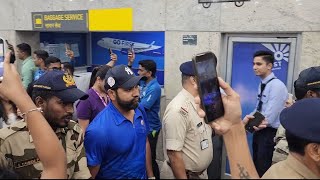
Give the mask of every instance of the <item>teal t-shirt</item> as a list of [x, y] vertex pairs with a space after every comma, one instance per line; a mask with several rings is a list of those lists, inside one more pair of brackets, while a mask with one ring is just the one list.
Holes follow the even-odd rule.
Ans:
[[26, 90], [28, 86], [33, 80], [34, 73], [36, 69], [35, 65], [31, 56], [30, 56], [24, 60], [22, 64], [21, 74], [22, 82], [23, 85]]

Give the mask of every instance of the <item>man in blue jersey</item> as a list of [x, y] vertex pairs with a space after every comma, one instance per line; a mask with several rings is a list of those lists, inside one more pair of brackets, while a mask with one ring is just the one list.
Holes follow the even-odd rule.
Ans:
[[85, 146], [88, 163], [89, 168], [93, 178], [104, 179], [139, 179], [154, 178], [152, 170], [150, 145], [147, 137], [149, 127], [146, 114], [143, 107], [139, 107], [139, 97], [140, 93], [138, 83], [142, 77], [135, 76], [131, 69], [124, 65], [118, 65], [108, 71], [105, 78], [105, 88], [112, 102], [103, 110], [99, 113], [88, 127], [85, 136]]
[[159, 115], [160, 107], [161, 89], [160, 85], [157, 80], [156, 76], [156, 72], [157, 68], [156, 63], [152, 60], [139, 60], [139, 65], [138, 74], [143, 77], [140, 82], [140, 91], [141, 89], [140, 98], [140, 103], [145, 109], [147, 115], [149, 127], [150, 127], [148, 134], [148, 139], [150, 144], [152, 159], [152, 165], [154, 174], [157, 179], [159, 178], [159, 169], [158, 165], [156, 161], [156, 150], [158, 138], [159, 133], [161, 129], [161, 123]]

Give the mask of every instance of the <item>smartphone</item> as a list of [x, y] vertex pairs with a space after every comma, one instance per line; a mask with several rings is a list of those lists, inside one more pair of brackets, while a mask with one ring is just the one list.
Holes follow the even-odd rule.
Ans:
[[258, 112], [255, 112], [253, 116], [254, 116], [254, 119], [249, 120], [247, 124], [245, 125], [245, 129], [249, 132], [253, 133], [255, 131], [253, 127], [254, 126], [258, 127], [265, 118], [261, 113], [257, 111]]
[[8, 42], [8, 40], [5, 40], [7, 45], [8, 49], [12, 51], [11, 54], [10, 59], [10, 63], [13, 64], [14, 64], [14, 63], [16, 59], [14, 52], [14, 50], [13, 45]]
[[8, 49], [12, 51], [11, 54], [10, 59], [10, 63], [13, 64], [14, 64], [14, 63], [16, 59], [14, 51], [13, 45], [8, 42], [8, 40], [6, 40], [6, 43], [8, 47]]
[[7, 45], [8, 49], [14, 52], [14, 50], [13, 45], [8, 42], [8, 40], [5, 40]]
[[72, 50], [71, 49], [71, 45], [67, 43], [65, 43], [65, 47], [66, 51]]
[[3, 75], [3, 64], [5, 56], [4, 46], [4, 42], [3, 39], [0, 38], [0, 77], [4, 76]]
[[133, 54], [134, 53], [134, 49], [133, 46], [130, 46], [129, 51], [130, 52]]
[[224, 115], [224, 109], [222, 101], [216, 68], [217, 63], [217, 59], [214, 53], [210, 52], [205, 52], [195, 55], [193, 58], [193, 62], [196, 73], [196, 77], [198, 86], [198, 90], [201, 100], [201, 105], [204, 110], [206, 114], [205, 118], [205, 122], [208, 123], [215, 120]]

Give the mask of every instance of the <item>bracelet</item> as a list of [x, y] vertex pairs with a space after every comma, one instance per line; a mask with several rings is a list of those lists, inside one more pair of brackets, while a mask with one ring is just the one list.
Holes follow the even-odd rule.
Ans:
[[37, 108], [31, 109], [26, 112], [21, 114], [22, 117], [26, 116], [28, 113], [35, 111], [41, 112], [42, 113], [43, 112], [41, 107]]
[[156, 179], [154, 175], [153, 177], [149, 177], [148, 179]]

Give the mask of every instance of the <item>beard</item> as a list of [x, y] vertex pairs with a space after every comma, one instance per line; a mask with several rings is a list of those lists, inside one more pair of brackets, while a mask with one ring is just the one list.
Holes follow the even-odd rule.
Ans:
[[69, 114], [59, 118], [60, 117], [58, 117], [51, 111], [47, 108], [45, 109], [43, 109], [43, 114], [45, 118], [48, 122], [50, 126], [54, 129], [59, 128], [63, 128], [67, 127], [70, 120], [72, 120], [72, 114]]
[[135, 109], [138, 107], [138, 98], [139, 98], [138, 96], [133, 98], [133, 99], [129, 101], [125, 101], [121, 99], [116, 90], [116, 100], [118, 104], [123, 110], [128, 111]]

